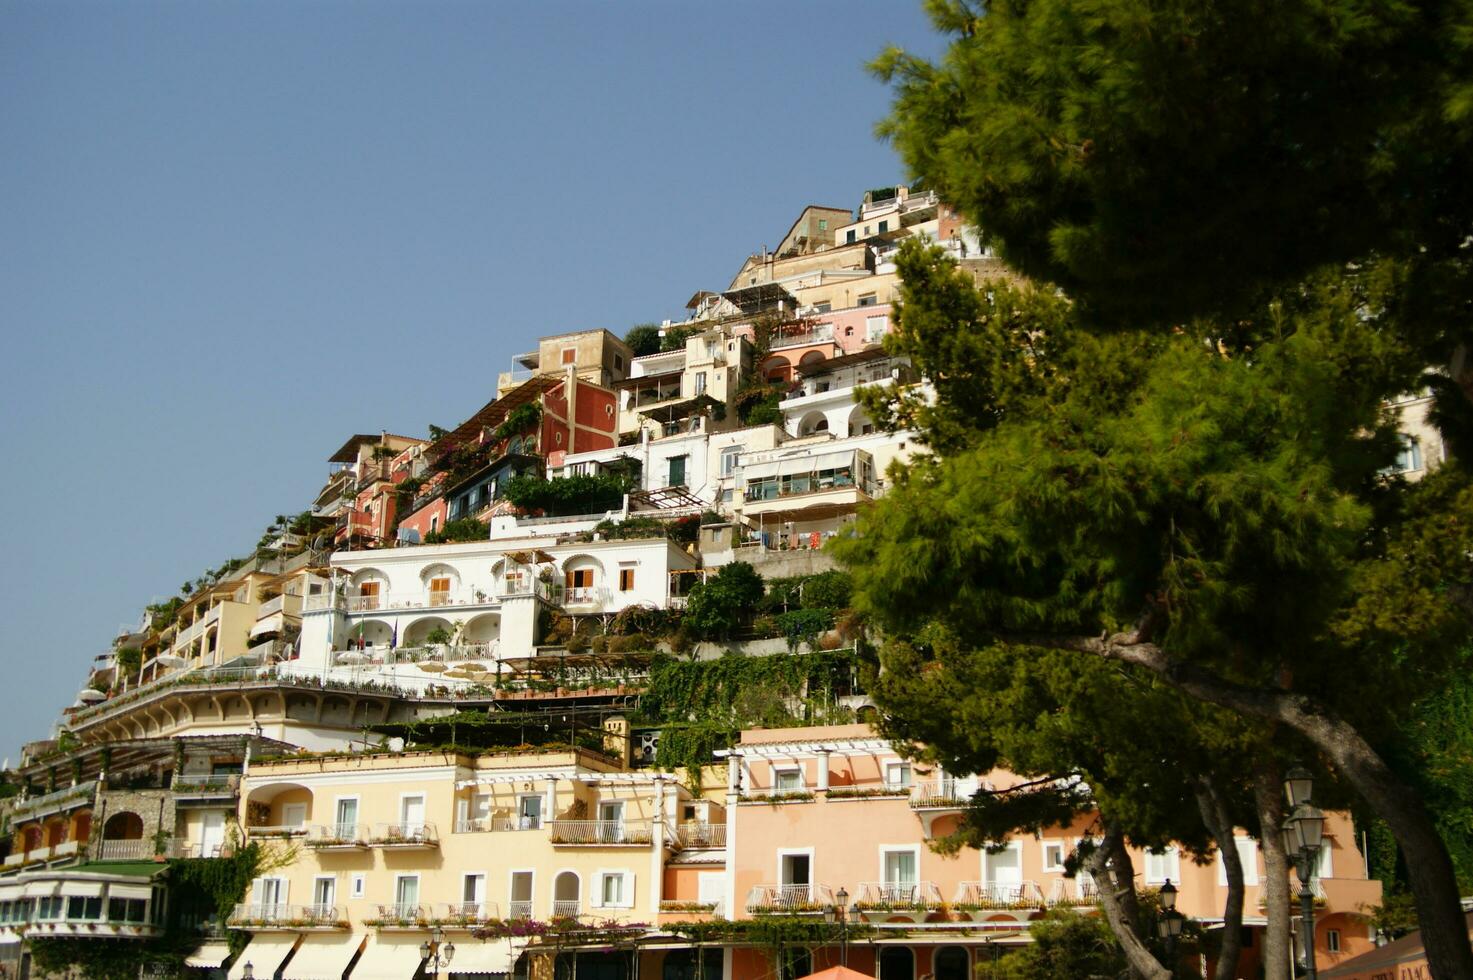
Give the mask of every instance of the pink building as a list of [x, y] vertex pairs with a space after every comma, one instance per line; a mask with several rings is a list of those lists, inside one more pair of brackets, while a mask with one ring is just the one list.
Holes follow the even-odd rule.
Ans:
[[[968, 849], [952, 857], [933, 852], [931, 842], [956, 828], [967, 801], [981, 784], [1002, 788], [1018, 778], [1000, 770], [981, 777], [948, 774], [905, 761], [865, 724], [817, 728], [747, 731], [729, 755], [725, 908], [733, 919], [766, 915], [820, 916], [846, 892], [851, 919], [879, 927], [881, 939], [851, 945], [847, 965], [883, 980], [914, 980], [930, 973], [938, 980], [966, 980], [979, 962], [1006, 947], [1027, 942], [1029, 923], [1059, 905], [1095, 915], [1094, 884], [1085, 874], [1066, 878], [1065, 860], [1093, 831], [1089, 817], [1035, 836], [1017, 837], [998, 855]], [[1370, 927], [1360, 909], [1380, 901], [1380, 882], [1368, 880], [1348, 815], [1336, 813], [1326, 822], [1327, 847], [1314, 888], [1322, 898], [1315, 938], [1319, 966], [1325, 968], [1372, 948]], [[1181, 889], [1177, 909], [1211, 928], [1220, 927], [1227, 886], [1220, 859], [1199, 867], [1171, 848], [1160, 854], [1132, 853], [1142, 889], [1157, 888], [1169, 879]], [[1236, 843], [1245, 865], [1247, 946], [1239, 963], [1245, 977], [1255, 975], [1263, 927], [1263, 862], [1254, 839], [1240, 834]], [[733, 949], [731, 978], [763, 977], [772, 971], [759, 950]], [[811, 970], [837, 965], [840, 949], [827, 947], [811, 952]]]

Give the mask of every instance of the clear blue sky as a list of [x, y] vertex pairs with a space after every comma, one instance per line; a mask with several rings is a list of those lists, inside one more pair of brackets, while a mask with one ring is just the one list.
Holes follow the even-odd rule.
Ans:
[[457, 422], [492, 395], [496, 372], [541, 334], [675, 317], [695, 289], [724, 287], [748, 252], [774, 245], [806, 203], [854, 207], [864, 189], [904, 177], [893, 151], [872, 136], [889, 98], [862, 66], [889, 41], [929, 55], [940, 49], [915, 0], [690, 3], [332, 2], [0, 2], [0, 414], [6, 540], [0, 555], [0, 753], [16, 761], [21, 742], [44, 737], [83, 681], [88, 661], [147, 603], [252, 545], [275, 514], [304, 509], [326, 475], [325, 457], [351, 433], [383, 429], [410, 434]]

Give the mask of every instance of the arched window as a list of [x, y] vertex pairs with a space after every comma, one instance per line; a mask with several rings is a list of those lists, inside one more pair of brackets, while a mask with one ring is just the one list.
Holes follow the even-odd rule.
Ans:
[[127, 811], [120, 811], [109, 816], [104, 826], [104, 840], [138, 840], [143, 838], [143, 820], [138, 814]]

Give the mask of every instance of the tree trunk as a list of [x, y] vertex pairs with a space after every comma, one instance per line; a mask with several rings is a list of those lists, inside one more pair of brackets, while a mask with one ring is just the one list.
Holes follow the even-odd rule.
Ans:
[[1235, 980], [1242, 946], [1242, 921], [1245, 890], [1243, 867], [1235, 842], [1234, 825], [1225, 803], [1210, 776], [1204, 775], [1197, 778], [1194, 791], [1204, 825], [1217, 843], [1224, 867], [1228, 890], [1224, 908], [1224, 920], [1221, 943], [1215, 971], [1216, 980]]
[[1358, 730], [1310, 697], [1273, 689], [1251, 688], [1225, 679], [1196, 664], [1173, 660], [1156, 644], [1143, 640], [1140, 629], [1111, 636], [1090, 637], [1032, 636], [1016, 641], [1087, 653], [1147, 669], [1181, 691], [1213, 705], [1282, 723], [1301, 734], [1317, 747], [1392, 831], [1405, 858], [1430, 971], [1436, 978], [1473, 978], [1473, 954], [1454, 870], [1445, 845], [1416, 791], [1400, 780]]
[[1107, 825], [1104, 838], [1097, 844], [1084, 863], [1094, 880], [1109, 926], [1120, 944], [1130, 967], [1134, 973], [1145, 980], [1171, 980], [1173, 974], [1160, 964], [1136, 932], [1137, 911], [1133, 867], [1123, 843], [1123, 834]]
[[1264, 889], [1267, 922], [1261, 952], [1265, 980], [1289, 980], [1291, 901], [1290, 870], [1280, 831], [1285, 816], [1279, 767], [1276, 763], [1266, 762], [1255, 768], [1253, 789], [1260, 830], [1260, 846], [1264, 856], [1265, 872]]

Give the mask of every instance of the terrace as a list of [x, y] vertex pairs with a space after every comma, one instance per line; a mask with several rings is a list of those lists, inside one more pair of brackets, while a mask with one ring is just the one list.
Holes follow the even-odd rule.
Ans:
[[552, 820], [551, 824], [550, 843], [560, 846], [649, 846], [653, 840], [651, 820], [624, 821], [594, 820]]
[[349, 928], [345, 907], [329, 905], [257, 904], [241, 903], [236, 905], [227, 922], [228, 929], [247, 929], [255, 932], [270, 931], [295, 931], [318, 932], [345, 930]]
[[829, 886], [817, 884], [761, 884], [752, 888], [747, 897], [746, 910], [753, 915], [773, 914], [820, 914], [834, 904], [833, 891]]

